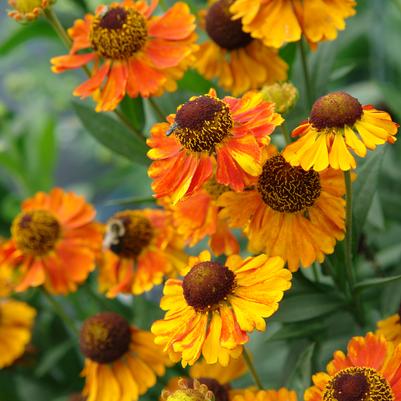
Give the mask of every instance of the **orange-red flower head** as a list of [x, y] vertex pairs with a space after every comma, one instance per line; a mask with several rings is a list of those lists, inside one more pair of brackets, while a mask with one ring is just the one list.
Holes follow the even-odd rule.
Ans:
[[169, 125], [165, 123], [157, 124], [152, 128], [148, 145], [152, 148], [147, 154], [154, 161], [149, 169], [149, 176], [154, 179], [152, 187], [157, 197], [169, 196], [174, 203], [200, 189], [215, 173], [216, 182], [229, 186], [235, 190], [242, 190], [251, 176], [257, 175], [261, 168], [261, 148], [270, 142], [270, 135], [283, 120], [274, 110], [273, 104], [265, 102], [259, 94], [248, 94], [240, 99], [229, 97], [218, 99], [214, 90], [210, 90], [209, 94], [192, 98], [177, 109], [177, 113], [168, 117]]
[[[93, 96], [97, 103], [96, 111], [106, 111], [115, 109], [125, 95], [132, 97], [147, 97], [162, 94], [164, 90], [172, 91], [176, 89], [176, 80], [182, 76], [184, 71], [191, 62], [192, 52], [197, 48], [194, 42], [196, 38], [194, 32], [195, 28], [194, 19], [185, 3], [178, 2], [162, 16], [151, 16], [157, 6], [157, 0], [153, 0], [149, 6], [145, 1], [122, 0], [121, 2], [114, 2], [109, 6], [99, 6], [95, 15], [87, 14], [84, 20], [77, 20], [74, 25], [68, 32], [73, 41], [69, 55], [56, 57], [51, 60], [54, 72], [59, 73], [69, 69], [80, 68], [93, 61], [94, 65], [89, 79], [74, 90], [74, 95], [82, 97]], [[90, 49], [84, 53], [79, 51]]]
[[398, 130], [398, 124], [394, 123], [388, 113], [375, 109], [370, 105], [362, 106], [357, 99], [344, 92], [333, 92], [318, 99], [314, 104], [308, 121], [304, 122], [292, 132], [292, 136], [300, 138], [285, 148], [283, 155], [292, 165], [299, 166], [306, 170], [313, 169], [320, 172], [330, 166], [335, 169], [346, 171], [356, 167], [356, 162], [353, 153], [360, 157], [365, 157], [368, 149], [374, 150], [376, 146], [388, 142], [393, 144], [396, 140], [395, 136]]
[[41, 192], [37, 193], [34, 197], [26, 200], [22, 206], [22, 212], [14, 219], [11, 229], [12, 239], [0, 245], [0, 267], [11, 266], [17, 270], [18, 279], [16, 285], [16, 291], [23, 291], [32, 286], [44, 285], [49, 292], [63, 294], [76, 290], [78, 284], [84, 281], [95, 266], [95, 258], [100, 249], [101, 241], [101, 230], [99, 225], [94, 222], [95, 212], [94, 208], [81, 197], [73, 193], [67, 193], [57, 187], [48, 194]]

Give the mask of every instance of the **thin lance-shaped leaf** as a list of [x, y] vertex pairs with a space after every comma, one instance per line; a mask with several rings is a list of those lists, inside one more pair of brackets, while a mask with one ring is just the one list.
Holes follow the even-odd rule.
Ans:
[[401, 280], [401, 275], [396, 275], [398, 276], [394, 276], [382, 278], [377, 278], [367, 279], [362, 281], [358, 283], [354, 286], [354, 289], [360, 291], [368, 288], [373, 287], [384, 285], [395, 282]]
[[73, 106], [78, 117], [88, 132], [100, 143], [112, 151], [124, 157], [133, 162], [144, 165], [148, 165], [150, 161], [146, 156], [147, 148], [146, 144], [139, 139], [127, 128], [118, 121], [109, 115], [104, 113], [98, 113], [88, 106], [78, 102], [73, 102]]
[[357, 178], [353, 184], [353, 209], [354, 231], [355, 238], [359, 238], [362, 231], [377, 188], [379, 173], [383, 157], [383, 150], [377, 149], [376, 151], [370, 154], [368, 159], [357, 173]]
[[146, 121], [144, 107], [143, 103], [143, 99], [139, 97], [134, 99], [130, 98], [127, 96], [121, 101], [120, 106], [122, 111], [127, 117], [135, 127], [140, 133], [144, 129]]

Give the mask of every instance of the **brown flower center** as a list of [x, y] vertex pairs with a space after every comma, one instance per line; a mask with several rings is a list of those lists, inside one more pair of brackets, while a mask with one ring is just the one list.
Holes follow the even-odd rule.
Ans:
[[132, 56], [144, 47], [148, 36], [147, 27], [145, 19], [139, 12], [128, 7], [112, 6], [103, 14], [95, 16], [92, 23], [90, 36], [93, 49], [105, 58], [109, 58], [115, 60], [121, 60], [126, 59]]
[[[215, 401], [229, 401], [228, 390], [229, 392], [230, 386], [228, 385], [223, 385], [213, 378], [202, 377], [197, 379], [200, 383], [206, 385], [211, 392], [212, 392], [215, 398]], [[193, 385], [194, 379], [187, 379], [187, 382], [189, 387], [193, 387]]]
[[183, 280], [183, 290], [185, 299], [187, 304], [198, 310], [203, 310], [216, 305], [230, 294], [234, 288], [235, 284], [235, 274], [229, 269], [227, 267], [215, 262], [201, 262], [193, 267]]
[[205, 20], [206, 24], [206, 30], [209, 36], [216, 44], [225, 49], [229, 50], [233, 50], [245, 47], [253, 40], [251, 36], [243, 31], [241, 20], [231, 20], [232, 15], [229, 10], [230, 5], [232, 4], [232, 0], [220, 0], [216, 2], [208, 9]]
[[43, 210], [33, 210], [29, 211], [23, 212], [14, 219], [11, 229], [12, 236], [16, 243], [17, 248], [26, 253], [36, 256], [42, 256], [54, 249], [56, 243], [60, 237], [61, 233], [61, 227], [57, 220], [50, 212]]
[[233, 122], [228, 105], [221, 100], [207, 95], [203, 95], [195, 98], [187, 102], [177, 110], [174, 127], [174, 133], [182, 145], [189, 150], [196, 152], [208, 151], [209, 152], [214, 151], [214, 147], [231, 134], [231, 130], [233, 126]]
[[83, 325], [80, 334], [80, 348], [82, 353], [88, 358], [99, 363], [110, 363], [118, 359], [128, 351], [131, 338], [131, 331], [128, 322], [118, 314], [111, 312], [104, 312], [96, 315], [86, 320]]
[[321, 192], [320, 177], [318, 173], [312, 170], [306, 171], [299, 167], [292, 167], [280, 154], [267, 160], [263, 167], [262, 173], [259, 177], [257, 188], [262, 197], [263, 201], [275, 211], [286, 213], [294, 213], [302, 211], [312, 206], [319, 197]]
[[390, 385], [375, 369], [360, 367], [350, 367], [339, 371], [327, 384], [323, 394], [323, 401], [394, 401], [394, 395]]
[[68, 400], [69, 401], [86, 401], [86, 397], [85, 397], [80, 393], [75, 393], [71, 395], [70, 396]]
[[117, 255], [128, 258], [137, 258], [144, 248], [148, 246], [153, 238], [154, 232], [153, 228], [149, 219], [142, 215], [141, 211], [125, 211], [115, 214], [114, 216], [108, 223], [104, 243], [104, 245]]
[[361, 118], [363, 111], [361, 105], [357, 99], [344, 92], [334, 92], [327, 95], [320, 97], [313, 105], [309, 120], [312, 125], [319, 130], [327, 128], [342, 128], [346, 125], [353, 126], [355, 122]]

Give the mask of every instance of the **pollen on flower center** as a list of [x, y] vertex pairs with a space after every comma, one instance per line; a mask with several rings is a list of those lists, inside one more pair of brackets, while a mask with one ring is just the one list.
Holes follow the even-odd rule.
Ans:
[[[198, 380], [200, 384], [205, 384], [208, 388], [213, 394], [215, 398], [215, 401], [229, 401], [229, 396], [228, 394], [229, 386], [220, 384], [218, 381], [212, 378], [204, 377], [203, 377], [196, 379]], [[187, 379], [187, 382], [189, 387], [193, 387], [194, 379]]]
[[29, 211], [23, 212], [14, 219], [11, 229], [11, 232], [18, 248], [24, 252], [37, 256], [42, 256], [53, 250], [56, 243], [60, 236], [61, 232], [60, 224], [52, 214], [44, 210], [33, 210]]
[[129, 58], [142, 49], [146, 42], [148, 36], [146, 22], [143, 16], [137, 11], [127, 7], [116, 6], [111, 8], [104, 14], [95, 16], [92, 23], [90, 35], [92, 46], [96, 51], [104, 57], [116, 60], [121, 60]]
[[231, 134], [231, 130], [233, 126], [233, 122], [228, 105], [222, 101], [208, 95], [205, 95], [194, 98], [183, 105], [177, 110], [175, 121], [175, 128], [174, 133], [182, 145], [189, 150], [196, 152], [207, 151], [213, 151], [215, 146], [225, 138]]
[[319, 198], [321, 190], [320, 179], [319, 174], [312, 170], [306, 171], [299, 167], [292, 167], [280, 154], [267, 160], [263, 168], [262, 174], [259, 177], [257, 188], [262, 197], [263, 201], [274, 210], [279, 212], [294, 213], [302, 211], [309, 207], [313, 206], [314, 202]]
[[91, 317], [85, 321], [81, 329], [80, 336], [80, 348], [82, 353], [88, 358], [99, 363], [110, 363], [118, 359], [128, 351], [131, 338], [131, 331], [128, 322], [123, 318], [117, 314], [112, 312], [104, 312]]
[[242, 25], [241, 20], [231, 20], [232, 15], [229, 10], [230, 5], [232, 4], [232, 0], [220, 0], [216, 2], [208, 9], [205, 20], [206, 24], [205, 28], [210, 38], [221, 47], [228, 50], [235, 50], [246, 46], [253, 40], [251, 36], [242, 30]]
[[363, 111], [361, 105], [357, 99], [344, 92], [334, 92], [327, 95], [320, 97], [313, 105], [309, 120], [312, 125], [319, 130], [327, 128], [341, 128], [346, 125], [353, 126], [355, 122], [361, 118]]
[[216, 305], [230, 294], [234, 288], [235, 284], [235, 274], [229, 269], [227, 267], [215, 262], [201, 262], [193, 267], [189, 273], [185, 277], [183, 281], [183, 293], [187, 304], [198, 310], [203, 310]]
[[386, 379], [381, 376], [375, 369], [360, 367], [351, 367], [339, 371], [327, 384], [323, 394], [323, 401], [394, 401], [394, 395], [390, 386]]
[[137, 211], [125, 211], [115, 214], [114, 216], [108, 223], [104, 243], [106, 247], [116, 254], [122, 257], [134, 258], [138, 257], [142, 250], [150, 244], [154, 234], [153, 228], [148, 218], [147, 218]]

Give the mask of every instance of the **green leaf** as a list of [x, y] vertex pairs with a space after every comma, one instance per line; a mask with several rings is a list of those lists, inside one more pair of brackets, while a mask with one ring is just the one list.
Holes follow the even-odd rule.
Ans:
[[188, 70], [185, 74], [183, 78], [178, 82], [178, 87], [181, 89], [185, 89], [197, 93], [202, 94], [208, 92], [210, 88], [216, 86], [212, 82], [206, 79], [194, 70]]
[[130, 120], [137, 130], [142, 132], [144, 129], [146, 121], [144, 107], [143, 103], [143, 99], [139, 97], [134, 99], [130, 98], [127, 95], [120, 104], [121, 109], [125, 116]]
[[357, 172], [357, 178], [353, 184], [353, 216], [355, 232], [355, 238], [358, 238], [362, 230], [364, 225], [375, 194], [377, 189], [379, 173], [383, 157], [383, 151], [377, 150], [370, 154], [367, 160]]
[[118, 121], [108, 114], [102, 113], [98, 113], [89, 106], [77, 102], [73, 102], [73, 107], [78, 117], [88, 132], [100, 143], [112, 151], [124, 157], [133, 162], [144, 165], [148, 165], [151, 161], [145, 156], [148, 149], [144, 141], [142, 141], [132, 132]]
[[401, 275], [396, 275], [398, 276], [394, 276], [382, 278], [377, 278], [367, 279], [360, 282], [355, 285], [354, 288], [359, 291], [372, 287], [375, 287], [388, 284], [391, 283], [401, 280]]
[[343, 306], [343, 302], [337, 298], [333, 298], [333, 293], [329, 293], [325, 294], [309, 294], [295, 295], [284, 299], [281, 303], [278, 312], [270, 319], [282, 322], [297, 322], [311, 319], [326, 315], [331, 312], [340, 308]]
[[68, 341], [56, 346], [52, 347], [45, 355], [40, 362], [36, 369], [35, 374], [38, 378], [42, 377], [46, 374], [55, 366], [59, 363], [59, 362], [67, 353], [74, 345], [72, 341]]
[[307, 337], [313, 334], [321, 332], [325, 329], [325, 325], [320, 322], [313, 322], [315, 323], [310, 323], [306, 325], [294, 324], [285, 324], [270, 337], [266, 340], [269, 342], [287, 340]]
[[20, 45], [21, 45], [34, 38], [43, 37], [57, 39], [57, 37], [50, 25], [45, 21], [39, 20], [26, 25], [22, 25], [19, 29], [16, 30], [7, 38], [0, 44], [0, 56], [5, 56]]

